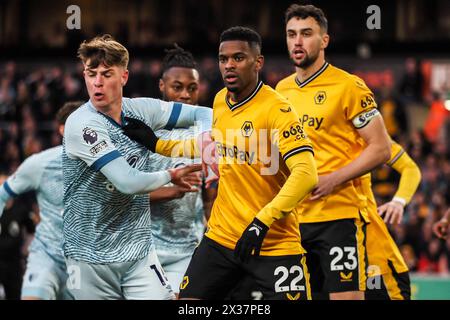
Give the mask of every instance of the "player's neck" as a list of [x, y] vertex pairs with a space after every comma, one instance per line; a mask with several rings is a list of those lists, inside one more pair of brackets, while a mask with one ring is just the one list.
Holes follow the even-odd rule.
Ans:
[[296, 67], [296, 75], [297, 79], [301, 82], [303, 82], [316, 73], [323, 66], [325, 62], [325, 58], [323, 56], [319, 56], [314, 63], [309, 66], [305, 68]]
[[256, 81], [252, 82], [240, 92], [230, 92], [229, 90], [229, 96], [233, 102], [238, 103], [244, 100], [251, 95], [253, 91], [257, 88], [259, 82], [259, 78], [256, 78]]
[[121, 125], [122, 120], [121, 116], [122, 110], [122, 99], [119, 99], [119, 100], [112, 103], [108, 105], [98, 109], [98, 111], [99, 111], [107, 116], [113, 120], [120, 125]]

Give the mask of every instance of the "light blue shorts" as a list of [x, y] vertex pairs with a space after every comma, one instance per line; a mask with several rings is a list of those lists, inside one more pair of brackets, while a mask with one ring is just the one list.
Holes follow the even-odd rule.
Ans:
[[66, 286], [68, 275], [66, 271], [66, 266], [64, 263], [58, 262], [49, 255], [43, 250], [38, 251], [32, 251], [29, 253], [26, 271], [24, 275], [21, 294], [22, 299], [25, 297], [32, 297], [44, 300], [70, 299]]
[[69, 275], [69, 281], [67, 286], [72, 296], [77, 300], [120, 300], [124, 299], [131, 300], [170, 300], [175, 298], [174, 294], [157, 257], [153, 246], [149, 253], [145, 258], [136, 261], [107, 264], [90, 264], [66, 258], [66, 262]]
[[179, 293], [179, 287], [183, 279], [185, 273], [192, 257], [192, 253], [186, 254], [175, 254], [165, 251], [157, 250], [157, 254], [159, 259], [168, 279], [170, 284], [172, 288], [175, 293]]

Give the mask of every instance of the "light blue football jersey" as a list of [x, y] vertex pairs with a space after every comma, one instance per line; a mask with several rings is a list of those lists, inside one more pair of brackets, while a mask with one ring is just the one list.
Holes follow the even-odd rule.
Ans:
[[33, 155], [27, 158], [20, 166], [17, 170], [6, 182], [4, 187], [12, 197], [33, 190], [35, 191], [40, 213], [40, 222], [36, 229], [34, 239], [31, 244], [30, 251], [46, 250], [47, 254], [60, 263], [64, 264], [64, 259], [62, 249], [63, 237], [62, 232], [63, 192], [62, 153], [62, 146], [58, 146]]
[[[200, 190], [197, 192], [186, 193], [182, 198], [165, 201], [151, 202], [152, 233], [154, 238], [157, 253], [161, 251], [170, 252], [173, 254], [185, 254], [193, 251], [199, 241], [197, 220], [198, 212], [198, 202], [201, 197], [201, 186], [197, 186]], [[162, 156], [158, 154], [152, 154], [150, 157], [151, 161], [150, 165], [152, 172], [194, 163], [200, 161], [183, 158], [170, 158]], [[161, 130], [156, 132], [157, 136], [165, 140], [180, 140], [194, 138], [194, 130], [180, 129], [175, 129], [171, 131]]]
[[[120, 125], [107, 116], [97, 111], [89, 101], [70, 115], [66, 122], [63, 155], [64, 197], [64, 214], [63, 219], [64, 241], [64, 255], [71, 259], [93, 264], [104, 264], [133, 261], [144, 258], [148, 253], [152, 243], [150, 210], [148, 194], [124, 194], [118, 191], [100, 171], [103, 166], [119, 157], [124, 157], [132, 167], [145, 172], [150, 172], [150, 151], [136, 142], [131, 140], [124, 134]], [[194, 116], [191, 112], [187, 114], [180, 103], [165, 102], [157, 99], [148, 98], [122, 99], [122, 117], [132, 117], [142, 121], [155, 130], [164, 128], [171, 129], [175, 126], [188, 127], [194, 123]], [[210, 111], [206, 109], [208, 121], [202, 125], [210, 128], [212, 119]], [[196, 108], [200, 112], [206, 111]]]

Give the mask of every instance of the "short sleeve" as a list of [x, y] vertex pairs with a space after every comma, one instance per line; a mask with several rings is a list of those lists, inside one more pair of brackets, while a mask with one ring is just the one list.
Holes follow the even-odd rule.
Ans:
[[65, 125], [64, 140], [65, 148], [67, 155], [71, 158], [79, 158], [96, 171], [98, 171], [109, 162], [121, 156], [119, 152], [111, 141], [105, 124], [99, 119], [94, 116], [84, 119], [81, 117], [69, 117]]
[[345, 96], [344, 107], [345, 108], [344, 113], [347, 119], [352, 122], [357, 129], [364, 127], [374, 116], [378, 115], [378, 111], [376, 110], [377, 106], [372, 92], [366, 85], [363, 80], [353, 75], [352, 77], [347, 85]]

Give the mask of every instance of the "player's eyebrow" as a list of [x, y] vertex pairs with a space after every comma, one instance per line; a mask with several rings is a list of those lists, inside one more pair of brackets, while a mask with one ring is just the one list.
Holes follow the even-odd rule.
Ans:
[[[109, 68], [105, 70], [101, 72], [99, 72], [103, 75], [109, 72], [113, 72], [113, 69], [111, 68]], [[91, 68], [87, 68], [86, 71], [93, 73], [97, 73], [97, 71], [96, 70]]]
[[312, 31], [312, 28], [310, 27], [306, 27], [308, 28], [302, 28], [298, 30], [291, 28], [289, 28], [285, 31], [290, 32], [295, 32], [300, 31], [298, 32]]

